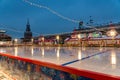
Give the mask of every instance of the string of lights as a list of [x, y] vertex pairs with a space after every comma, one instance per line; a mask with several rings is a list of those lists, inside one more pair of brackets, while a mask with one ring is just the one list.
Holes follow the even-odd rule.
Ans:
[[[40, 8], [46, 9], [47, 10], [53, 14], [56, 15], [61, 18], [65, 20], [70, 21], [75, 23], [79, 23], [80, 21], [79, 20], [75, 20], [64, 16], [57, 12], [46, 6], [32, 2], [28, 0], [23, 0], [24, 2], [30, 4], [28, 5], [34, 6]], [[0, 24], [2, 26], [4, 26], [2, 28], [15, 32], [20, 33], [24, 33], [22, 29], [21, 31], [19, 30], [15, 30], [17, 29], [10, 28], [7, 26], [3, 24]], [[73, 33], [71, 32], [65, 32], [63, 33], [64, 32], [60, 33], [48, 34], [43, 34], [46, 35], [51, 35], [60, 34]], [[83, 24], [83, 26], [95, 29], [96, 30], [98, 29], [93, 26], [89, 26], [85, 24]], [[41, 35], [39, 33], [33, 32], [33, 34]]]
[[[1, 27], [0, 28], [8, 30], [14, 32], [20, 33], [24, 33], [23, 30], [17, 30], [7, 26], [8, 25], [2, 24], [0, 24], [0, 26], [3, 26]], [[39, 33], [33, 32], [31, 33], [38, 35], [39, 35]]]
[[[25, 33], [22, 31], [10, 28], [7, 28], [9, 27], [3, 24], [0, 24], [0, 25], [4, 27], [1, 27], [1, 28], [15, 32], [19, 33], [23, 33], [21, 34]], [[72, 32], [61, 32], [63, 33], [59, 33], [49, 34], [45, 34], [41, 36], [47, 36], [56, 35], [69, 34], [74, 33]], [[109, 32], [104, 30], [105, 33], [106, 31], [107, 35], [115, 32], [116, 32], [114, 29], [110, 30]], [[92, 27], [92, 29], [96, 29], [94, 30], [99, 31], [99, 29], [95, 28]], [[34, 32], [32, 33], [36, 34], [41, 35], [38, 33]], [[90, 29], [91, 27], [92, 26], [88, 26]], [[115, 33], [115, 35], [116, 35], [116, 34]]]
[[[8, 30], [13, 32], [22, 33], [23, 35], [24, 31], [22, 30], [17, 30], [7, 26], [8, 25], [2, 24], [0, 24], [0, 26], [3, 26], [1, 27], [0, 28]], [[71, 32], [61, 32], [63, 33], [59, 33], [49, 34], [43, 34], [44, 36], [53, 35], [62, 34], [73, 33]], [[34, 32], [32, 32], [33, 34], [40, 35], [40, 33]]]
[[11, 28], [8, 28], [8, 26], [4, 24], [0, 24], [2, 27], [1, 28], [11, 31], [19, 33], [23, 33], [23, 31], [19, 31]]
[[57, 12], [46, 6], [41, 5], [27, 0], [23, 0], [24, 2], [30, 4], [32, 6], [39, 7], [37, 8], [42, 8], [47, 10], [53, 14], [65, 20], [75, 23], [79, 23], [80, 21], [79, 20], [75, 20], [64, 16]]
[[[75, 23], [79, 23], [81, 21], [77, 20], [74, 20], [64, 16], [57, 12], [46, 6], [45, 6], [38, 4], [32, 2], [27, 0], [23, 0], [24, 2], [30, 4], [31, 6], [35, 6], [36, 7], [45, 9], [56, 15], [61, 18], [65, 20], [70, 21]], [[96, 30], [98, 29], [91, 26], [89, 26], [85, 24], [82, 26], [92, 28]], [[46, 35], [48, 35], [47, 33]]]

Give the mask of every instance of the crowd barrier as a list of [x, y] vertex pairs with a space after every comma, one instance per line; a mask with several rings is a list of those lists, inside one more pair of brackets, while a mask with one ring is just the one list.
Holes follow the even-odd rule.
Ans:
[[17, 56], [13, 56], [6, 53], [6, 54], [4, 53], [0, 53], [0, 70], [9, 76], [14, 80], [91, 80], [95, 79], [100, 80], [115, 80], [120, 79], [119, 77], [112, 76], [104, 74], [102, 74], [90, 71], [84, 70], [80, 70], [69, 67], [58, 65], [50, 63], [34, 60], [26, 58], [19, 57]]

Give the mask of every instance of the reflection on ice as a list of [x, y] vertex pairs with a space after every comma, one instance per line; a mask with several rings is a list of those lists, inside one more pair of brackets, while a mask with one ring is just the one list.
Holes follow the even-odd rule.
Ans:
[[[103, 59], [101, 58], [102, 56], [100, 55], [107, 55], [100, 52], [108, 50], [110, 48], [98, 47], [88, 47], [90, 48], [86, 47], [39, 47], [31, 46], [27, 46], [23, 47], [8, 47], [0, 48], [0, 52], [4, 52], [3, 53], [5, 52], [12, 55], [17, 56], [28, 58], [39, 60], [40, 60], [56, 63], [58, 61], [60, 61], [60, 65], [61, 64], [68, 62], [73, 61], [78, 59], [79, 60], [85, 57], [99, 53], [100, 53], [102, 54], [99, 54], [91, 57], [97, 59]], [[108, 55], [111, 55], [110, 62], [109, 60], [110, 64], [115, 65], [116, 65], [116, 53], [117, 52], [113, 51], [109, 53], [112, 53]]]
[[57, 50], [57, 58], [61, 57], [60, 56], [60, 47], [58, 47]]
[[18, 56], [18, 47], [14, 47], [14, 50], [15, 56]]
[[82, 50], [85, 51], [86, 49], [86, 47], [82, 47]]
[[103, 47], [100, 47], [100, 51], [104, 50], [103, 49]]
[[34, 49], [32, 45], [31, 49], [31, 53], [33, 57], [34, 51]]
[[78, 58], [79, 60], [82, 59], [81, 49], [79, 47], [78, 52]]
[[116, 68], [116, 54], [114, 50], [112, 50], [111, 55], [111, 60], [112, 68]]
[[44, 48], [42, 47], [41, 49], [42, 53], [42, 57], [44, 57]]
[[0, 49], [1, 54], [2, 53], [5, 53], [7, 51], [3, 49]]

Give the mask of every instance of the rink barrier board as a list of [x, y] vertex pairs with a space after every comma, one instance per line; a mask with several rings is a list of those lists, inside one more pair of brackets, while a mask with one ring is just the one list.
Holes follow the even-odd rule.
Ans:
[[114, 76], [106, 74], [95, 72], [81, 69], [77, 69], [72, 67], [67, 66], [57, 65], [52, 63], [41, 61], [30, 59], [21, 57], [15, 56], [5, 53], [0, 53], [1, 56], [5, 56], [10, 58], [23, 61], [31, 63], [37, 65], [44, 66], [50, 68], [51, 68], [62, 71], [67, 72], [71, 74], [73, 74], [86, 77], [99, 80], [120, 80], [120, 76]]

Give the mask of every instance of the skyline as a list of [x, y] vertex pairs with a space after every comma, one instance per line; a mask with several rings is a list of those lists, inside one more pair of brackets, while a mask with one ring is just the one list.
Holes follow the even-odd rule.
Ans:
[[[9, 0], [1, 0], [0, 3], [0, 24], [4, 24], [10, 26], [9, 28], [18, 30], [23, 31], [25, 31], [27, 20], [27, 18], [29, 18], [32, 32], [34, 32], [42, 34], [48, 34], [55, 33], [68, 32], [72, 31], [74, 28], [74, 27], [78, 28], [78, 23], [74, 23], [70, 21], [63, 19], [47, 10], [43, 8], [39, 8], [34, 6], [32, 6], [26, 3], [21, 0], [12, 0], [12, 2]], [[30, 0], [28, 1], [34, 2], [41, 5], [46, 6], [62, 15], [71, 19], [80, 20], [80, 21], [82, 20], [86, 22], [89, 20], [89, 16], [92, 16], [93, 20], [94, 18], [95, 23], [107, 23], [111, 21], [116, 22], [120, 22], [120, 4], [119, 6], [120, 1], [118, 0], [97, 0], [68, 0], [70, 1], [62, 0], [58, 1], [54, 0], [49, 0], [51, 1], [45, 0], [38, 0], [40, 1], [34, 0]], [[11, 35], [15, 36], [17, 35], [21, 37], [24, 35], [21, 33], [18, 35], [18, 33], [8, 31], [8, 33], [13, 34]], [[1, 25], [0, 27], [1, 29]]]

